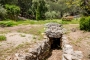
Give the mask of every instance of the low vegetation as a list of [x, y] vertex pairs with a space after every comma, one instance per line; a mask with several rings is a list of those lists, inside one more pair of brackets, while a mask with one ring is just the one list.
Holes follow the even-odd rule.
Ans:
[[80, 29], [83, 30], [90, 31], [90, 16], [88, 17], [82, 17], [80, 20]]
[[50, 20], [42, 20], [38, 21], [34, 20], [29, 20], [21, 21], [23, 20], [19, 21], [11, 21], [13, 20], [0, 21], [0, 26], [3, 27], [9, 27], [17, 25], [21, 25], [22, 23], [22, 25], [35, 24], [44, 24], [52, 22], [56, 23], [65, 24], [70, 24], [70, 23], [74, 24], [78, 24], [79, 23], [79, 19], [76, 20], [66, 21], [59, 19], [54, 19]]
[[0, 35], [0, 41], [2, 41], [6, 40], [6, 36], [2, 35]]
[[1, 21], [0, 24], [1, 27], [10, 27], [16, 25], [14, 21]]
[[70, 21], [66, 20], [62, 20], [62, 24], [79, 24], [79, 19], [75, 19]]

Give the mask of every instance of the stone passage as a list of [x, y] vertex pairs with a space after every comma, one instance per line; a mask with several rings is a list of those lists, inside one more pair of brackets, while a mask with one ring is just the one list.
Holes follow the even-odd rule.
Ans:
[[64, 34], [63, 30], [62, 25], [55, 23], [48, 23], [50, 24], [46, 24], [46, 32], [45, 32], [47, 37], [48, 37], [51, 43], [51, 49], [55, 49], [60, 48], [58, 49], [62, 48], [63, 52], [62, 56], [62, 60], [81, 60], [83, 56], [83, 55], [81, 51], [74, 51], [72, 46], [69, 44], [68, 39], [64, 36], [63, 32]]
[[51, 43], [51, 49], [60, 49], [62, 45], [62, 36], [63, 34], [62, 29], [62, 25], [55, 23], [47, 23], [46, 26], [46, 32], [45, 30], [46, 35], [49, 39]]

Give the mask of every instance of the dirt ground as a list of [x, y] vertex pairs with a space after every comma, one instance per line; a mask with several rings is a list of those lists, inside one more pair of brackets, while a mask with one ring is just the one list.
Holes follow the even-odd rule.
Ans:
[[51, 52], [52, 55], [46, 60], [62, 60], [62, 50], [52, 50], [52, 54]]
[[82, 60], [90, 60], [90, 32], [83, 31], [79, 30], [79, 25], [77, 24], [68, 24], [70, 25], [65, 25], [63, 26], [67, 29], [67, 33], [65, 34], [68, 38], [69, 41], [71, 45], [73, 45], [74, 50], [82, 51], [84, 56]]
[[[29, 31], [32, 27], [31, 25], [27, 25], [23, 26], [25, 25], [19, 25], [21, 26], [7, 27], [1, 28], [0, 26], [0, 35], [5, 35], [6, 36], [6, 40], [4, 41], [0, 41], [0, 60], [5, 60], [6, 57], [10, 55], [14, 55], [13, 54], [21, 51], [22, 52], [28, 52], [28, 48], [29, 48], [38, 41], [38, 36], [36, 36], [32, 34], [28, 33], [29, 34], [23, 33], [20, 32], [23, 31], [21, 32], [25, 31]], [[34, 24], [33, 26], [35, 26]]]
[[9, 33], [5, 34], [5, 35], [7, 39], [6, 41], [0, 42], [0, 50], [4, 50], [4, 49], [12, 47], [16, 47], [21, 44], [28, 43], [26, 42], [31, 42], [33, 39], [33, 35], [21, 33], [13, 32], [15, 33]]
[[[31, 47], [30, 45], [32, 45], [36, 42], [37, 38], [38, 37], [33, 36], [35, 35], [22, 33], [19, 31], [26, 31], [31, 29], [33, 27], [30, 25], [23, 25], [25, 26], [20, 25], [20, 26], [11, 27], [7, 27], [3, 28], [0, 27], [0, 34], [4, 34], [7, 38], [7, 40], [5, 41], [0, 42], [0, 60], [5, 60], [6, 57], [22, 50], [27, 49]], [[79, 30], [79, 25], [77, 24], [70, 24], [66, 25], [63, 25], [66, 30], [67, 31], [65, 35], [67, 36], [69, 41], [72, 46], [73, 46], [74, 50], [78, 50], [82, 51], [84, 56], [83, 60], [90, 60], [90, 32], [83, 31]], [[53, 49], [52, 54], [47, 60], [60, 60], [62, 55], [62, 51], [60, 50], [54, 50]], [[41, 26], [39, 25], [33, 25], [36, 26]], [[24, 51], [29, 52], [27, 50]], [[34, 41], [34, 43], [31, 42]]]

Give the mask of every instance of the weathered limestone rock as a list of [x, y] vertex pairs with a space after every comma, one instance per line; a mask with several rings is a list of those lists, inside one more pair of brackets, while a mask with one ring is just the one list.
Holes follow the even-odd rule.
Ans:
[[46, 31], [45, 32], [47, 37], [52, 38], [60, 38], [62, 35], [63, 33], [61, 25], [62, 27], [62, 25], [55, 23], [49, 23], [47, 24], [46, 25]]
[[63, 50], [62, 60], [81, 60], [83, 57], [83, 55], [81, 51], [74, 51], [73, 48], [69, 43], [67, 38], [63, 35], [62, 38]]
[[69, 43], [66, 37], [62, 36], [62, 47], [63, 47], [68, 44], [69, 44]]
[[62, 30], [64, 35], [66, 33], [67, 29], [63, 28]]
[[46, 29], [47, 28], [50, 28], [52, 26], [61, 27], [63, 25], [56, 23], [49, 23], [45, 24]]
[[72, 54], [73, 52], [73, 47], [70, 45], [65, 45], [63, 48], [63, 53], [66, 54]]
[[61, 60], [72, 60], [72, 55], [68, 54], [63, 54], [63, 59]]
[[25, 56], [21, 54], [17, 53], [15, 55], [17, 60], [25, 60]]
[[39, 42], [35, 45], [34, 46], [34, 47], [29, 49], [29, 52], [24, 54], [16, 53], [14, 57], [15, 58], [10, 58], [5, 60], [43, 60], [44, 59], [49, 55], [50, 51], [50, 47], [49, 40], [46, 39], [41, 42]]
[[72, 54], [72, 59], [77, 60], [79, 60], [83, 58], [83, 55], [81, 51], [74, 51]]

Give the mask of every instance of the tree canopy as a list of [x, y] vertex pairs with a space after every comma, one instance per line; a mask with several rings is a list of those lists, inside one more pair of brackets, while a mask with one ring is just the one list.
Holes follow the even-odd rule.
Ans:
[[[24, 17], [30, 19], [34, 19], [39, 20], [46, 19], [59, 18], [63, 17], [63, 15], [68, 13], [70, 15], [80, 15], [81, 14], [86, 16], [90, 15], [90, 1], [88, 0], [76, 0], [78, 1], [74, 0], [8, 0], [10, 1], [6, 0], [0, 0], [0, 3], [5, 12], [4, 14], [7, 13], [5, 14], [11, 13], [9, 14], [13, 16], [17, 15], [17, 18], [19, 16]], [[15, 12], [17, 13], [11, 14], [13, 13], [10, 8], [12, 7], [14, 12]], [[15, 11], [19, 10], [18, 13]], [[3, 13], [2, 15], [4, 16]], [[0, 17], [1, 19], [1, 14]], [[1, 9], [0, 11], [1, 13]]]

